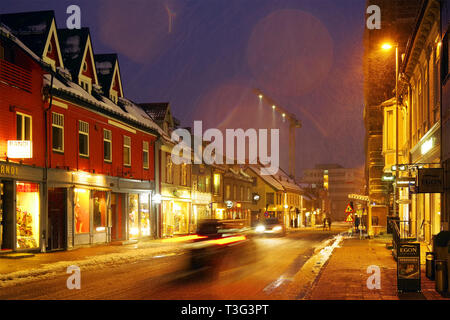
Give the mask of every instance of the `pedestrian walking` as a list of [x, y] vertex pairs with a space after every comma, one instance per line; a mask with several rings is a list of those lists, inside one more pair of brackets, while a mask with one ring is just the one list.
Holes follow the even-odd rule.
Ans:
[[327, 222], [327, 218], [324, 218], [323, 223], [323, 232], [326, 228]]
[[328, 229], [331, 230], [331, 224], [332, 222], [330, 217], [327, 218]]

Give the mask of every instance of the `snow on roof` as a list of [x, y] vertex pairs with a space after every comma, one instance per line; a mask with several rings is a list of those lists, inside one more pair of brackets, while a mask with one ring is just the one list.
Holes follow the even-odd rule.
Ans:
[[273, 176], [269, 175], [263, 175], [261, 174], [260, 169], [261, 169], [259, 165], [251, 165], [247, 166], [254, 172], [262, 179], [278, 191], [283, 191], [284, 189], [282, 184], [277, 181]]
[[34, 59], [39, 62], [43, 62], [41, 58], [36, 54], [14, 35], [6, 25], [0, 24], [0, 33], [11, 40], [22, 49], [26, 52]]
[[[161, 135], [162, 131], [149, 117], [145, 118], [135, 111], [131, 102], [126, 107], [127, 113], [123, 110], [117, 105], [110, 100], [102, 96], [101, 101], [97, 99], [90, 94], [78, 85], [70, 81], [67, 80], [68, 86], [63, 83], [56, 78], [53, 78], [53, 88], [70, 94], [80, 98], [86, 101], [91, 104], [119, 115], [124, 118], [138, 123], [141, 125], [159, 132]], [[44, 85], [50, 85], [51, 79], [51, 74], [44, 74]]]

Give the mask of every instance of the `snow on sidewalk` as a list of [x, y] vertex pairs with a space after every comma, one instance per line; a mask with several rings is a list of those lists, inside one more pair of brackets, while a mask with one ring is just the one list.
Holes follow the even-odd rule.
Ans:
[[39, 268], [30, 268], [5, 274], [0, 274], [0, 288], [3, 287], [11, 286], [30, 281], [47, 279], [53, 277], [59, 273], [63, 272], [65, 273], [68, 266], [75, 265], [85, 270], [98, 268], [113, 264], [117, 265], [145, 259], [154, 258], [171, 254], [179, 254], [183, 250], [182, 246], [174, 244], [158, 246], [145, 246], [142, 248], [138, 248], [123, 252], [110, 253], [99, 255], [94, 255], [77, 260], [64, 261], [60, 261], [42, 264]]

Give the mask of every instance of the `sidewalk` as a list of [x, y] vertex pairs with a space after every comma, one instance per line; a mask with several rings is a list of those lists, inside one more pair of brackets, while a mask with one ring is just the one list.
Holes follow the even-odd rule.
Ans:
[[[344, 240], [340, 247], [335, 249], [332, 255], [321, 271], [319, 276], [309, 293], [303, 298], [310, 300], [421, 300], [450, 300], [442, 297], [439, 293], [434, 290], [435, 282], [428, 280], [425, 275], [425, 266], [422, 265], [421, 285], [422, 289], [422, 293], [406, 293], [399, 295], [397, 292], [397, 280], [396, 276], [397, 268], [396, 262], [392, 256], [391, 251], [386, 248], [386, 244], [391, 242], [386, 239], [380, 239], [360, 240], [356, 238], [349, 238]], [[380, 267], [381, 275], [381, 289], [376, 289], [372, 290], [368, 289], [366, 283], [368, 278], [371, 274], [367, 274], [367, 267], [371, 265], [375, 265]]]
[[27, 273], [38, 274], [51, 271], [56, 268], [61, 268], [72, 263], [85, 265], [92, 264], [101, 264], [115, 262], [124, 262], [135, 259], [143, 258], [176, 251], [181, 248], [182, 243], [164, 242], [161, 240], [140, 240], [139, 242], [127, 244], [114, 244], [98, 245], [90, 247], [83, 247], [72, 250], [43, 253], [35, 253], [24, 258], [14, 259], [14, 255], [0, 255], [0, 282], [3, 278], [7, 278], [12, 274], [16, 276]]

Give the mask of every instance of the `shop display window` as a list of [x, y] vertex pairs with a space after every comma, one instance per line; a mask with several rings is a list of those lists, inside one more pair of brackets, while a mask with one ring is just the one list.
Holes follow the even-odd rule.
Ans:
[[106, 192], [104, 191], [94, 191], [93, 194], [93, 211], [94, 227], [97, 232], [105, 231], [106, 223]]
[[141, 194], [140, 197], [140, 217], [141, 221], [140, 226], [141, 236], [150, 236], [150, 231], [151, 233], [150, 226], [150, 221], [149, 198], [149, 194]]
[[138, 195], [136, 194], [130, 194], [129, 197], [129, 213], [128, 211], [129, 219], [129, 237], [131, 238], [135, 238], [139, 237], [139, 212], [138, 199]]
[[171, 201], [162, 201], [163, 223], [163, 236], [165, 237], [174, 235], [173, 234], [174, 219], [173, 210], [173, 202]]
[[83, 189], [77, 188], [74, 190], [75, 214], [75, 230], [76, 234], [86, 233], [90, 233], [90, 222], [89, 205], [89, 201], [90, 191], [87, 189]]
[[39, 193], [39, 184], [33, 183], [29, 183], [17, 182], [16, 187], [16, 223], [17, 231], [16, 229], [17, 247], [18, 249], [31, 248], [37, 248], [39, 245], [40, 202]]

